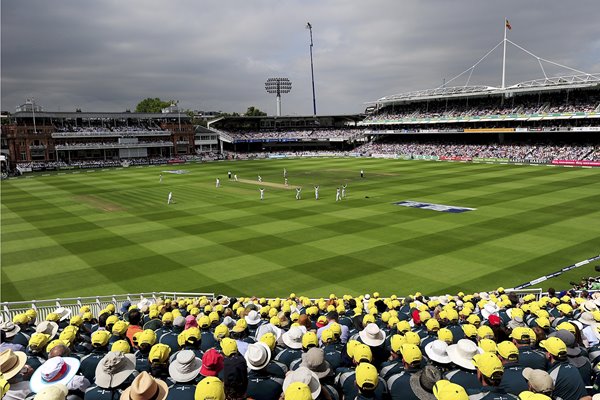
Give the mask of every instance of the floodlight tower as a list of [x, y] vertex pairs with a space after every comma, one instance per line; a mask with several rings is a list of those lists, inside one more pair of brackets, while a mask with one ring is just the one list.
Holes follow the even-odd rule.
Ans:
[[277, 104], [277, 116], [281, 116], [281, 93], [288, 93], [292, 90], [292, 85], [291, 81], [287, 78], [268, 78], [265, 84], [265, 88], [267, 92], [272, 94], [276, 94]]

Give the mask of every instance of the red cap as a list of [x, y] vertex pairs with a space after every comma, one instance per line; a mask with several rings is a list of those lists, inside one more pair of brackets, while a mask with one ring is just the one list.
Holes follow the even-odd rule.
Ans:
[[488, 320], [491, 326], [498, 326], [501, 324], [501, 320], [499, 316], [493, 314], [489, 316]]
[[412, 318], [415, 324], [420, 324], [421, 322], [420, 318], [419, 311], [418, 309], [414, 309], [412, 312]]
[[217, 376], [219, 372], [223, 369], [224, 365], [224, 359], [221, 353], [219, 353], [216, 349], [212, 348], [205, 353], [202, 358], [202, 365], [200, 370], [200, 374], [204, 376]]

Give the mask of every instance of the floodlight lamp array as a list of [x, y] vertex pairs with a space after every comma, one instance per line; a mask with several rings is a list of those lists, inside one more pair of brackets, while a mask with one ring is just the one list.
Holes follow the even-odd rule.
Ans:
[[276, 94], [283, 93], [289, 93], [292, 88], [292, 84], [289, 78], [268, 78], [265, 84], [265, 88], [268, 93], [272, 93]]

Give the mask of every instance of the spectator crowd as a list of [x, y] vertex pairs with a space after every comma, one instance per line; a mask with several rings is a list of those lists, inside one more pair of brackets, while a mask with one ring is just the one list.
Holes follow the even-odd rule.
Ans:
[[32, 308], [0, 324], [0, 388], [4, 399], [34, 399], [38, 400], [81, 399], [161, 400], [165, 399], [230, 400], [252, 399], [259, 400], [413, 400], [514, 399], [533, 400], [556, 399], [570, 400], [589, 399], [599, 391], [600, 365], [600, 293], [549, 290], [542, 298], [530, 293], [522, 297], [498, 287], [497, 291], [427, 297], [418, 292], [404, 298], [373, 293], [356, 297], [331, 294], [326, 298], [312, 299], [292, 294], [282, 299], [214, 297], [141, 300], [138, 304], [108, 304], [95, 316], [87, 304], [75, 311], [60, 306], [42, 320]]
[[592, 145], [576, 145], [566, 144], [560, 145], [538, 144], [470, 144], [446, 142], [416, 143], [390, 143], [370, 142], [357, 148], [355, 152], [366, 154], [395, 154], [429, 156], [446, 157], [485, 158], [493, 158], [531, 160], [591, 160], [595, 161], [599, 160], [600, 150]]

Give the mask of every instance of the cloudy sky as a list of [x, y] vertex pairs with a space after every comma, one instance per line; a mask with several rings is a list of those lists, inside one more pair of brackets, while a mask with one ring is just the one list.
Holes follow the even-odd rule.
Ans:
[[[502, 40], [504, 16], [511, 22], [510, 39], [540, 57], [587, 72], [600, 72], [600, 0], [520, 0], [487, 1], [482, 0], [254, 0], [1, 0], [1, 109], [11, 111], [27, 97], [32, 97], [47, 110], [121, 111], [134, 108], [141, 99], [148, 97], [179, 100], [183, 109], [244, 112], [248, 106], [255, 106], [271, 115], [276, 113], [275, 97], [264, 92], [264, 81], [270, 77], [288, 77], [293, 83], [292, 92], [282, 97], [282, 113], [289, 115], [310, 115], [312, 110], [308, 20], [313, 24], [315, 84], [318, 114], [346, 114], [364, 111], [365, 102], [395, 93], [436, 87], [470, 67]], [[507, 52], [507, 84], [543, 77], [540, 66], [534, 58], [509, 45]], [[468, 84], [501, 85], [501, 45], [474, 70]], [[565, 70], [544, 63], [547, 75], [568, 74]], [[466, 75], [450, 85], [466, 85]]]

